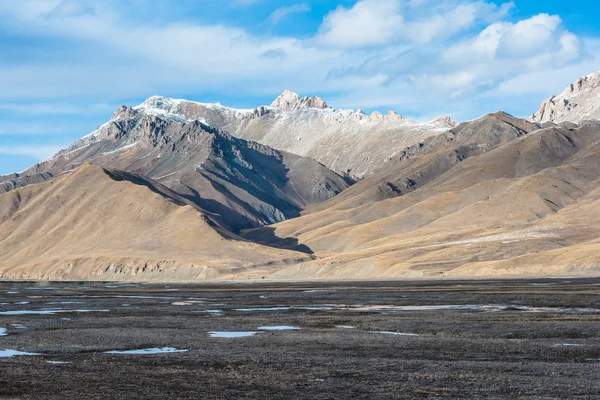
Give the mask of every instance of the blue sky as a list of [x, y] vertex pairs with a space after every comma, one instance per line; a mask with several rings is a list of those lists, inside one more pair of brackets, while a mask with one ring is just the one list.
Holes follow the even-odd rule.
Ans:
[[471, 0], [189, 0], [0, 0], [0, 174], [23, 170], [87, 133], [108, 119], [120, 104], [135, 105], [155, 94], [247, 108], [269, 103], [286, 88], [304, 95], [320, 95], [333, 107], [385, 111], [392, 109], [408, 117], [425, 121], [444, 114], [462, 121], [501, 109], [522, 117], [535, 112], [542, 100], [559, 91], [578, 77], [600, 69], [600, 1], [517, 0], [511, 1]]

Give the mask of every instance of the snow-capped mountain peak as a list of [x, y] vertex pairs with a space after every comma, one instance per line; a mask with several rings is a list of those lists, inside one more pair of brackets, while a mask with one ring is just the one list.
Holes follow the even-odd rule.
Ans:
[[293, 110], [298, 109], [302, 107], [307, 107], [319, 109], [327, 109], [328, 107], [327, 103], [324, 100], [317, 96], [309, 97], [301, 97], [296, 93], [292, 91], [286, 89], [282, 94], [275, 99], [271, 105], [272, 108], [276, 108], [282, 110]]

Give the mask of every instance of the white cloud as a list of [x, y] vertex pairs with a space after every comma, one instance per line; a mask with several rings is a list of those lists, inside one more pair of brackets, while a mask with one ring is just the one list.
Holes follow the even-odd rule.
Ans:
[[276, 25], [280, 23], [284, 19], [295, 13], [310, 12], [311, 8], [309, 4], [303, 3], [289, 6], [285, 6], [278, 8], [269, 15], [268, 20], [272, 25]]
[[[598, 60], [588, 40], [569, 32], [559, 17], [543, 14], [519, 21], [509, 22], [508, 14], [514, 3], [502, 4], [479, 0], [360, 0], [351, 7], [339, 7], [327, 15], [312, 37], [300, 38], [254, 33], [242, 28], [218, 23], [202, 24], [193, 21], [165, 23], [131, 17], [113, 2], [83, 2], [70, 0], [60, 13], [55, 10], [62, 2], [55, 0], [23, 0], [11, 3], [0, 1], [0, 16], [16, 34], [26, 29], [28, 34], [42, 36], [49, 40], [58, 37], [77, 44], [65, 51], [67, 60], [54, 58], [44, 63], [0, 61], [0, 98], [5, 99], [4, 109], [18, 112], [18, 107], [10, 105], [32, 99], [42, 113], [75, 111], [69, 96], [93, 96], [99, 101], [112, 102], [154, 94], [205, 93], [276, 95], [284, 88], [291, 88], [306, 95], [331, 93], [327, 101], [335, 107], [370, 108], [387, 107], [412, 116], [448, 113], [457, 119], [510, 106], [510, 96], [519, 94], [515, 82], [524, 77], [555, 70], [578, 71]], [[276, 10], [270, 19], [274, 23], [306, 9], [307, 3]], [[542, 82], [528, 85], [528, 91], [545, 89]], [[482, 96], [496, 99], [497, 103], [482, 104]]]
[[436, 39], [449, 37], [473, 27], [480, 21], [488, 22], [503, 18], [513, 6], [512, 2], [502, 4], [501, 6], [483, 1], [457, 1], [433, 2], [429, 0], [414, 0], [407, 2], [403, 0], [360, 0], [350, 8], [340, 7], [326, 16], [320, 29], [319, 41], [323, 44], [331, 47], [354, 48], [385, 45], [392, 42], [399, 43], [428, 43]]
[[397, 34], [397, 30], [404, 24], [404, 19], [400, 12], [400, 2], [396, 0], [361, 0], [350, 8], [340, 7], [326, 16], [320, 29], [321, 33], [318, 39], [320, 43], [333, 47], [350, 48], [385, 44]]

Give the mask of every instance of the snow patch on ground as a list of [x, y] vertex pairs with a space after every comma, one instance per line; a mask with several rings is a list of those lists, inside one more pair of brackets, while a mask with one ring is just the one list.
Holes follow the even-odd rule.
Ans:
[[138, 144], [138, 142], [134, 142], [134, 143], [124, 146], [121, 147], [114, 150], [102, 153], [104, 155], [109, 155], [127, 151], [132, 148], [136, 147]]

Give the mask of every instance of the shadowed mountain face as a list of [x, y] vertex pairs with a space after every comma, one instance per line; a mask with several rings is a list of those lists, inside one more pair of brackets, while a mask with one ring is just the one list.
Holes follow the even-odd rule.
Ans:
[[286, 91], [270, 105], [248, 110], [235, 109], [216, 104], [209, 104], [173, 99], [157, 96], [149, 98], [135, 109], [150, 115], [168, 115], [179, 120], [201, 120], [211, 126], [228, 132], [237, 137], [261, 143], [274, 148], [315, 159], [336, 172], [358, 178], [364, 177], [385, 166], [388, 160], [405, 147], [417, 143], [421, 140], [447, 131], [456, 126], [456, 122], [447, 117], [442, 117], [428, 123], [422, 124], [407, 119], [392, 111], [384, 115], [378, 112], [368, 115], [359, 110], [336, 110], [328, 107], [324, 101], [318, 97], [302, 98], [295, 93]]
[[600, 269], [600, 207], [598, 192], [600, 180], [600, 122], [591, 122], [576, 126], [553, 125], [542, 129], [531, 123], [502, 114], [491, 114], [478, 120], [462, 124], [447, 135], [408, 149], [386, 169], [360, 182], [340, 195], [311, 209], [300, 218], [246, 233], [256, 240], [296, 239], [313, 250], [319, 259], [297, 267], [289, 267], [275, 274], [281, 278], [315, 277], [346, 278], [427, 277], [445, 275], [477, 276], [482, 275], [574, 275], [599, 273]]
[[237, 138], [209, 126], [199, 121], [184, 121], [171, 115], [151, 115], [130, 108], [122, 107], [109, 122], [56, 155], [53, 159], [34, 166], [19, 176], [3, 177], [3, 191], [42, 181], [76, 169], [83, 163], [91, 162], [97, 165], [124, 170], [149, 177], [163, 184], [201, 207], [223, 226], [232, 231], [276, 222], [298, 216], [301, 210], [308, 205], [323, 201], [346, 189], [351, 182], [328, 169], [314, 160], [275, 150], [267, 146]]
[[243, 272], [259, 278], [280, 264], [310, 258], [306, 254], [275, 249], [246, 242], [225, 230], [197, 205], [158, 183], [141, 176], [118, 170], [109, 170], [89, 164], [84, 164], [75, 171], [46, 182], [11, 191], [0, 196], [0, 279], [141, 280], [199, 280], [222, 277], [230, 277]]

